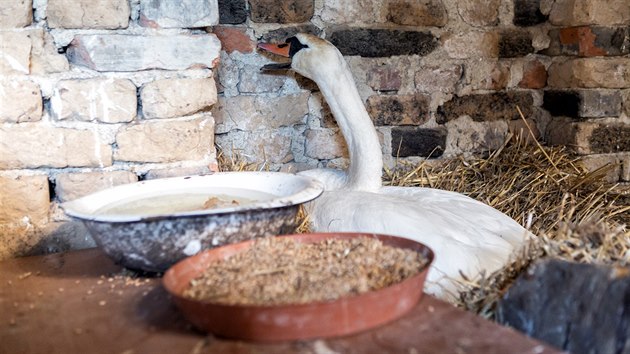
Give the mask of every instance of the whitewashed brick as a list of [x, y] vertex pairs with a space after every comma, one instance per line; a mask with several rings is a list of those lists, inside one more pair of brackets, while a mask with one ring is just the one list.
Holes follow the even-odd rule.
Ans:
[[186, 0], [172, 1], [150, 0], [141, 0], [140, 5], [140, 24], [147, 27], [176, 28], [194, 28], [218, 25], [219, 21], [218, 1], [214, 0]]
[[11, 126], [0, 126], [0, 169], [15, 169], [49, 167], [57, 168], [72, 167], [97, 167], [108, 166], [112, 164], [112, 156], [111, 146], [100, 142], [98, 135], [90, 131], [65, 128], [57, 128], [38, 123], [25, 123]]
[[25, 27], [31, 24], [32, 20], [32, 0], [3, 0], [0, 9], [0, 29], [11, 28], [18, 28]]
[[0, 32], [0, 73], [6, 74], [25, 73], [30, 73], [30, 64], [31, 42], [27, 32]]
[[69, 64], [67, 59], [64, 54], [59, 54], [56, 47], [55, 47], [53, 38], [50, 33], [40, 28], [28, 32], [32, 44], [30, 69], [32, 74], [45, 74], [61, 72], [69, 70]]
[[282, 74], [265, 72], [260, 72], [260, 66], [254, 66], [248, 65], [241, 69], [239, 75], [240, 79], [237, 87], [240, 93], [252, 93], [275, 92], [280, 91], [287, 80], [287, 76]]
[[157, 80], [146, 84], [141, 91], [142, 110], [145, 118], [166, 118], [183, 116], [193, 114], [208, 109], [217, 102], [217, 91], [215, 82], [213, 78], [202, 78], [200, 79], [171, 79]]
[[212, 162], [212, 163], [203, 166], [185, 167], [172, 168], [154, 169], [148, 171], [143, 177], [148, 180], [160, 178], [179, 177], [184, 176], [199, 175], [208, 174], [217, 171], [216, 167], [216, 163]]
[[115, 29], [126, 28], [129, 22], [130, 8], [128, 0], [109, 0], [105, 1], [83, 0], [48, 0], [47, 9], [47, 14], [48, 26], [52, 28], [80, 28], [103, 29]]
[[70, 201], [95, 192], [118, 185], [137, 182], [138, 178], [134, 173], [127, 171], [113, 171], [109, 172], [68, 173], [58, 175], [56, 179], [55, 191], [57, 196], [61, 202]]
[[298, 124], [304, 123], [308, 112], [308, 99], [310, 94], [307, 92], [297, 94], [277, 97], [247, 96], [244, 95], [224, 98], [220, 98], [218, 103], [213, 112], [217, 125], [217, 133], [224, 133], [235, 129], [242, 130], [248, 130], [271, 129]]
[[21, 176], [16, 178], [0, 177], [0, 224], [8, 224], [25, 223], [40, 224], [47, 221], [50, 202], [47, 176], [43, 175], [35, 176]]
[[0, 123], [5, 122], [12, 123], [29, 122], [41, 120], [42, 115], [42, 98], [39, 86], [31, 81], [0, 80]]
[[211, 68], [217, 65], [221, 44], [217, 37], [213, 34], [193, 35], [164, 35], [160, 36], [111, 34], [113, 35], [76, 35], [67, 51], [67, 55], [71, 63], [87, 67], [97, 71], [137, 71], [150, 69], [181, 70], [192, 68]]
[[131, 122], [136, 115], [137, 105], [136, 87], [129, 79], [108, 79], [63, 80], [58, 83], [51, 99], [51, 112], [54, 117], [59, 120], [99, 121], [105, 123]]
[[293, 155], [291, 150], [292, 142], [295, 138], [293, 129], [280, 128], [276, 130], [234, 131], [229, 134], [218, 134], [216, 137], [218, 146], [229, 156], [233, 153], [237, 153], [246, 161], [250, 163], [286, 163], [293, 160]]
[[347, 147], [343, 137], [339, 131], [330, 129], [318, 129], [316, 130], [310, 130], [306, 132], [306, 142], [305, 155], [312, 158], [319, 159], [325, 159], [327, 160], [342, 157], [347, 157]]
[[214, 122], [212, 117], [209, 115], [203, 118], [185, 121], [150, 121], [135, 125], [122, 128], [115, 137], [118, 147], [114, 155], [116, 161], [151, 162], [170, 162], [194, 160], [204, 160], [214, 153]]
[[338, 24], [342, 23], [359, 22], [371, 23], [384, 21], [384, 15], [381, 10], [382, 2], [371, 0], [328, 0], [323, 2], [323, 7], [320, 11], [320, 15], [322, 20], [327, 23], [334, 23]]

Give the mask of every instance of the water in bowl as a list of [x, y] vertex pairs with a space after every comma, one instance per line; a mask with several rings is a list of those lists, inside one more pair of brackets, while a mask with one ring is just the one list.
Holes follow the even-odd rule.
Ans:
[[202, 210], [230, 208], [244, 206], [255, 203], [268, 201], [277, 197], [275, 195], [263, 192], [248, 190], [245, 192], [239, 190], [237, 193], [186, 193], [168, 194], [130, 199], [125, 200], [104, 206], [96, 211], [95, 214], [114, 215], [130, 215], [137, 216], [174, 214]]

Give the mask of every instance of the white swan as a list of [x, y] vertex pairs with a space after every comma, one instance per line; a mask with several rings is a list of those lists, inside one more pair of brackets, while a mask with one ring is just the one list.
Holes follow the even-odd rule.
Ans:
[[291, 68], [298, 73], [313, 80], [319, 87], [329, 106], [347, 143], [350, 161], [347, 172], [330, 169], [317, 169], [300, 173], [321, 180], [325, 185], [325, 193], [307, 206], [313, 230], [319, 232], [335, 232], [347, 231], [391, 234], [420, 241], [435, 251], [435, 260], [429, 273], [425, 291], [440, 298], [451, 301], [458, 295], [463, 274], [470, 279], [477, 278], [483, 270], [488, 274], [506, 265], [511, 255], [525, 243], [530, 233], [506, 215], [487, 205], [458, 193], [428, 188], [398, 187], [382, 187], [382, 153], [376, 130], [363, 104], [348, 66], [340, 52], [327, 41], [309, 34], [298, 34], [281, 44], [260, 43], [258, 48], [293, 59], [288, 63], [266, 65], [263, 69]]

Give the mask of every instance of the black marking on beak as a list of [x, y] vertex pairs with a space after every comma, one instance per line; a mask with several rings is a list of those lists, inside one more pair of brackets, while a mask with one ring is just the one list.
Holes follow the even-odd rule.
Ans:
[[283, 63], [275, 63], [267, 64], [261, 67], [261, 71], [283, 70], [291, 69], [291, 62], [287, 62]]

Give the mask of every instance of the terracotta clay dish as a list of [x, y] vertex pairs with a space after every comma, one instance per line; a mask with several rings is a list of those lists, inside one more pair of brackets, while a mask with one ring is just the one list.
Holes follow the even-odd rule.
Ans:
[[380, 289], [343, 297], [334, 300], [296, 304], [268, 305], [231, 305], [215, 302], [194, 300], [183, 295], [193, 279], [197, 278], [207, 269], [209, 264], [245, 251], [254, 245], [254, 240], [224, 246], [205, 251], [181, 261], [173, 266], [164, 274], [163, 284], [177, 306], [189, 321], [200, 329], [225, 338], [258, 341], [279, 341], [341, 336], [363, 331], [392, 321], [401, 317], [416, 305], [422, 296], [424, 283], [434, 255], [428, 247], [412, 240], [386, 235], [359, 233], [313, 233], [277, 237], [290, 238], [300, 243], [315, 243], [329, 239], [377, 238], [384, 245], [416, 251], [428, 260], [418, 273], [400, 282]]

